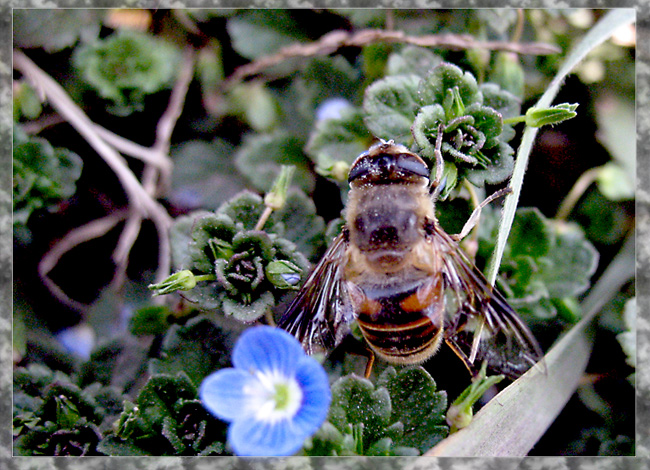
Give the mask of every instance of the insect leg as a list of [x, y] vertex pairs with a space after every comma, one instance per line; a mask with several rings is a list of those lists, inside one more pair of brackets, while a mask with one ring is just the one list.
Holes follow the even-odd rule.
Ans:
[[470, 217], [465, 224], [463, 228], [459, 234], [451, 235], [452, 239], [457, 241], [461, 240], [466, 237], [473, 228], [474, 228], [480, 217], [482, 208], [494, 200], [505, 195], [510, 193], [512, 191], [510, 187], [506, 187], [494, 193], [488, 197], [475, 208]]
[[369, 379], [375, 360], [375, 353], [370, 349], [368, 349], [368, 360], [364, 373], [364, 378]]
[[434, 154], [436, 162], [436, 174], [435, 179], [432, 184], [434, 190], [432, 194], [432, 200], [435, 201], [438, 197], [443, 188], [441, 184], [443, 173], [444, 164], [441, 151], [442, 141], [442, 130], [443, 126], [441, 123], [438, 127], [438, 129]]

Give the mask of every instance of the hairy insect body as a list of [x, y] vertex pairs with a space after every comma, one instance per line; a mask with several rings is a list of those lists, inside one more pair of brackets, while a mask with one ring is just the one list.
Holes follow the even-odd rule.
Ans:
[[309, 277], [281, 320], [280, 326], [295, 335], [308, 353], [327, 352], [336, 347], [349, 332], [351, 324], [356, 321], [367, 344], [380, 357], [394, 364], [413, 364], [422, 362], [435, 354], [443, 341], [450, 346], [471, 372], [477, 371], [476, 363], [486, 361], [492, 369], [512, 377], [518, 377], [541, 358], [541, 352], [531, 333], [501, 295], [490, 286], [480, 272], [467, 260], [454, 240], [438, 226], [434, 213], [434, 203], [429, 192], [429, 170], [423, 160], [403, 146], [383, 141], [359, 156], [351, 168], [349, 176], [350, 189], [344, 230], [335, 240]]
[[389, 184], [353, 184], [349, 195], [347, 223], [350, 246], [345, 262], [344, 276], [358, 325], [366, 341], [377, 355], [391, 363], [409, 364], [422, 362], [435, 353], [441, 342], [443, 327], [444, 293], [442, 279], [432, 279], [437, 269], [436, 256], [432, 251], [424, 229], [427, 220], [433, 220], [433, 210], [425, 179], [421, 177], [415, 181], [393, 182]]

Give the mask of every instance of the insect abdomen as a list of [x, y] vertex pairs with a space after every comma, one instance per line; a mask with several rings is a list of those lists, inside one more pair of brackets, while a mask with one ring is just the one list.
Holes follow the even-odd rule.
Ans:
[[442, 298], [441, 282], [427, 282], [410, 291], [391, 295], [381, 295], [371, 298], [358, 291], [353, 301], [356, 305], [357, 321], [365, 339], [377, 355], [391, 363], [404, 364], [420, 363], [435, 354], [441, 342], [442, 334], [442, 319], [444, 306]]

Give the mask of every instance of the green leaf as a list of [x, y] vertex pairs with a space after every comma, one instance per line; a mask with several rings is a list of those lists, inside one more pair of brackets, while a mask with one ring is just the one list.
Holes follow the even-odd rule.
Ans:
[[199, 316], [190, 320], [183, 326], [173, 325], [165, 336], [159, 356], [150, 361], [149, 366], [151, 374], [165, 374], [174, 376], [182, 372], [188, 377], [197, 388], [204, 377], [216, 370], [229, 366], [229, 356], [237, 336], [236, 331], [226, 329], [203, 316]]
[[475, 77], [469, 72], [463, 72], [458, 66], [447, 63], [443, 63], [435, 68], [419, 85], [418, 94], [422, 105], [436, 104], [441, 104], [444, 108], [447, 119], [452, 119], [459, 116], [456, 112], [452, 110], [452, 91], [457, 90], [458, 96], [462, 102], [462, 106], [466, 107], [475, 103], [482, 104], [483, 98], [482, 94], [479, 90]]
[[[546, 108], [550, 106], [565, 78], [587, 54], [611, 36], [617, 28], [635, 21], [635, 12], [629, 8], [609, 11], [589, 32], [572, 52], [568, 56], [546, 91], [536, 104], [536, 108]], [[503, 217], [500, 225], [495, 252], [486, 272], [487, 281], [493, 284], [497, 275], [511, 226], [514, 218], [529, 157], [538, 128], [527, 127], [524, 131], [517, 155], [516, 162], [510, 184], [513, 191], [506, 198], [504, 204]]]
[[32, 86], [27, 81], [15, 81], [13, 87], [13, 117], [14, 121], [18, 121], [23, 117], [30, 120], [36, 119], [42, 112], [42, 105], [41, 100]]
[[155, 375], [150, 378], [139, 393], [135, 403], [125, 402], [122, 414], [113, 429], [106, 433], [99, 446], [102, 451], [110, 455], [192, 455], [221, 453], [225, 446], [226, 424], [210, 416], [196, 398], [196, 389], [184, 373], [174, 375]]
[[[276, 225], [282, 224], [283, 228], [282, 232], [278, 234], [295, 244], [294, 249], [303, 254], [309, 259], [313, 260], [320, 254], [325, 243], [324, 233], [325, 231], [325, 223], [322, 217], [318, 216], [316, 212], [316, 207], [312, 199], [301, 191], [295, 190], [290, 190], [284, 207], [280, 210], [272, 214], [271, 218], [276, 221]], [[300, 268], [304, 268], [303, 263], [297, 262]]]
[[306, 151], [316, 165], [316, 172], [324, 176], [332, 178], [340, 182], [347, 182], [347, 174], [351, 165], [358, 155], [367, 150], [371, 143], [372, 137], [364, 125], [362, 112], [355, 108], [349, 108], [341, 111], [341, 117], [322, 120], [316, 123], [306, 147]]
[[383, 430], [389, 422], [392, 409], [388, 391], [384, 387], [376, 388], [369, 380], [350, 375], [338, 379], [332, 386], [332, 402], [328, 419], [341, 433], [350, 433], [355, 426], [362, 426], [362, 431], [363, 448], [366, 449], [380, 437]]
[[410, 129], [414, 119], [421, 105], [418, 89], [420, 78], [416, 75], [402, 75], [387, 77], [374, 83], [366, 89], [363, 103], [364, 121], [368, 129], [377, 137], [387, 140], [393, 139], [398, 142], [407, 144], [411, 139]]
[[413, 447], [423, 453], [448, 435], [448, 427], [445, 421], [445, 412], [447, 408], [447, 397], [445, 391], [438, 391], [434, 379], [421, 367], [403, 369], [397, 373], [393, 368], [388, 368], [378, 380], [378, 386], [384, 386], [389, 390], [392, 408], [391, 421], [402, 423], [404, 430], [402, 436], [395, 439], [395, 446]]
[[129, 320], [129, 330], [134, 336], [162, 334], [167, 331], [170, 325], [168, 318], [172, 313], [167, 306], [149, 306], [137, 310]]
[[172, 147], [171, 156], [174, 163], [174, 170], [172, 174], [172, 187], [169, 197], [172, 202], [180, 207], [192, 209], [216, 209], [224, 202], [244, 189], [247, 184], [246, 180], [236, 169], [233, 163], [234, 146], [222, 139], [217, 138], [210, 142], [191, 140]]
[[624, 319], [627, 331], [624, 332], [617, 335], [617, 339], [627, 357], [627, 363], [631, 366], [636, 368], [637, 360], [637, 329], [636, 325], [637, 319], [637, 302], [636, 298], [631, 298], [626, 302], [624, 312]]
[[524, 71], [519, 57], [516, 53], [502, 51], [497, 53], [494, 60], [494, 64], [489, 76], [489, 81], [499, 85], [503, 89], [511, 93], [516, 97], [523, 98], [524, 94], [524, 79], [525, 81]]
[[[631, 198], [628, 193], [635, 188], [636, 174], [636, 140], [628, 138], [636, 133], [635, 109], [634, 104], [615, 96], [608, 95], [598, 100], [595, 108], [599, 131], [597, 136], [615, 160], [619, 168], [624, 170], [625, 177], [617, 176], [627, 185], [628, 191], [626, 198]], [[622, 199], [624, 193], [617, 188], [616, 194]]]
[[257, 81], [238, 84], [230, 90], [228, 96], [231, 109], [235, 114], [240, 116], [253, 129], [258, 132], [269, 132], [278, 126], [280, 108], [274, 97], [264, 83]]
[[529, 256], [533, 258], [538, 258], [546, 255], [550, 249], [555, 240], [555, 234], [548, 221], [537, 208], [521, 208], [517, 212], [511, 232], [508, 252], [510, 257], [525, 256]]
[[608, 162], [599, 170], [597, 178], [598, 189], [609, 199], [613, 201], [617, 201], [634, 199], [635, 195], [635, 189], [634, 180], [630, 178], [629, 172], [620, 164], [612, 162]]
[[15, 47], [30, 48], [42, 47], [46, 52], [53, 53], [72, 46], [78, 41], [88, 42], [96, 38], [100, 34], [101, 22], [107, 10], [93, 9], [45, 9], [15, 9], [13, 13], [13, 38]]
[[259, 191], [268, 192], [271, 188], [272, 184], [281, 172], [282, 165], [295, 165], [296, 168], [292, 182], [308, 193], [313, 191], [315, 180], [309, 168], [309, 162], [303, 151], [304, 142], [299, 138], [284, 131], [278, 131], [268, 134], [247, 135], [241, 145], [234, 154], [235, 166]]
[[228, 297], [223, 296], [222, 307], [224, 314], [228, 316], [232, 316], [238, 320], [245, 323], [252, 323], [264, 316], [271, 313], [271, 309], [275, 304], [274, 295], [270, 292], [263, 292], [258, 298], [250, 302], [244, 302]]
[[590, 285], [590, 279], [595, 271], [598, 264], [599, 255], [595, 248], [586, 239], [583, 232], [577, 225], [569, 224], [556, 227], [556, 235], [554, 245], [549, 252], [548, 258], [552, 264], [549, 264], [548, 269], [543, 269], [539, 274], [540, 278], [548, 288], [551, 297], [560, 298], [582, 294]]
[[248, 10], [228, 19], [227, 30], [232, 40], [232, 45], [236, 52], [245, 58], [253, 60], [276, 52], [281, 48], [306, 38], [300, 30], [300, 26], [292, 17], [288, 10]]
[[424, 78], [431, 70], [442, 62], [442, 58], [434, 53], [429, 49], [417, 46], [408, 45], [397, 52], [392, 52], [388, 58], [386, 75], [409, 75], [414, 74]]
[[213, 273], [215, 268], [214, 263], [217, 258], [227, 258], [232, 256], [232, 239], [236, 232], [235, 225], [231, 218], [224, 214], [210, 214], [200, 215], [195, 220], [192, 227], [191, 234], [192, 240], [189, 245], [190, 265], [186, 268], [197, 270], [202, 273]]
[[55, 148], [47, 141], [39, 137], [21, 139], [19, 133], [14, 137], [13, 160], [14, 169], [13, 178], [13, 200], [14, 224], [26, 224], [33, 211], [44, 208], [51, 209], [59, 202], [72, 196], [76, 190], [76, 181], [80, 178], [83, 162], [78, 155], [65, 148]]
[[112, 102], [113, 106], [108, 110], [119, 115], [126, 115], [143, 108], [145, 96], [161, 90], [171, 85], [178, 70], [180, 55], [177, 49], [172, 44], [149, 35], [133, 31], [122, 30], [104, 39], [97, 40], [76, 50], [73, 61], [83, 79], [87, 83], [102, 97]]

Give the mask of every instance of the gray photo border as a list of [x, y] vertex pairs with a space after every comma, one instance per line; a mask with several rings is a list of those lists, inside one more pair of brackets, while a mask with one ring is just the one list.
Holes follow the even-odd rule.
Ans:
[[479, 8], [512, 6], [525, 8], [634, 8], [637, 12], [637, 331], [638, 331], [637, 390], [637, 457], [531, 457], [521, 459], [492, 458], [493, 459], [437, 458], [306, 458], [307, 457], [252, 459], [206, 457], [86, 457], [86, 458], [12, 457], [12, 235], [10, 193], [11, 175], [0, 173], [0, 469], [410, 468], [409, 469], [524, 469], [603, 468], [650, 469], [650, 247], [643, 246], [638, 240], [650, 239], [650, 0], [529, 0], [524, 2], [499, 2], [494, 0], [0, 0], [0, 157], [9, 161], [11, 151], [12, 119], [12, 11], [14, 8], [180, 8], [181, 7], [317, 8], [316, 7], [363, 7], [365, 8]]

